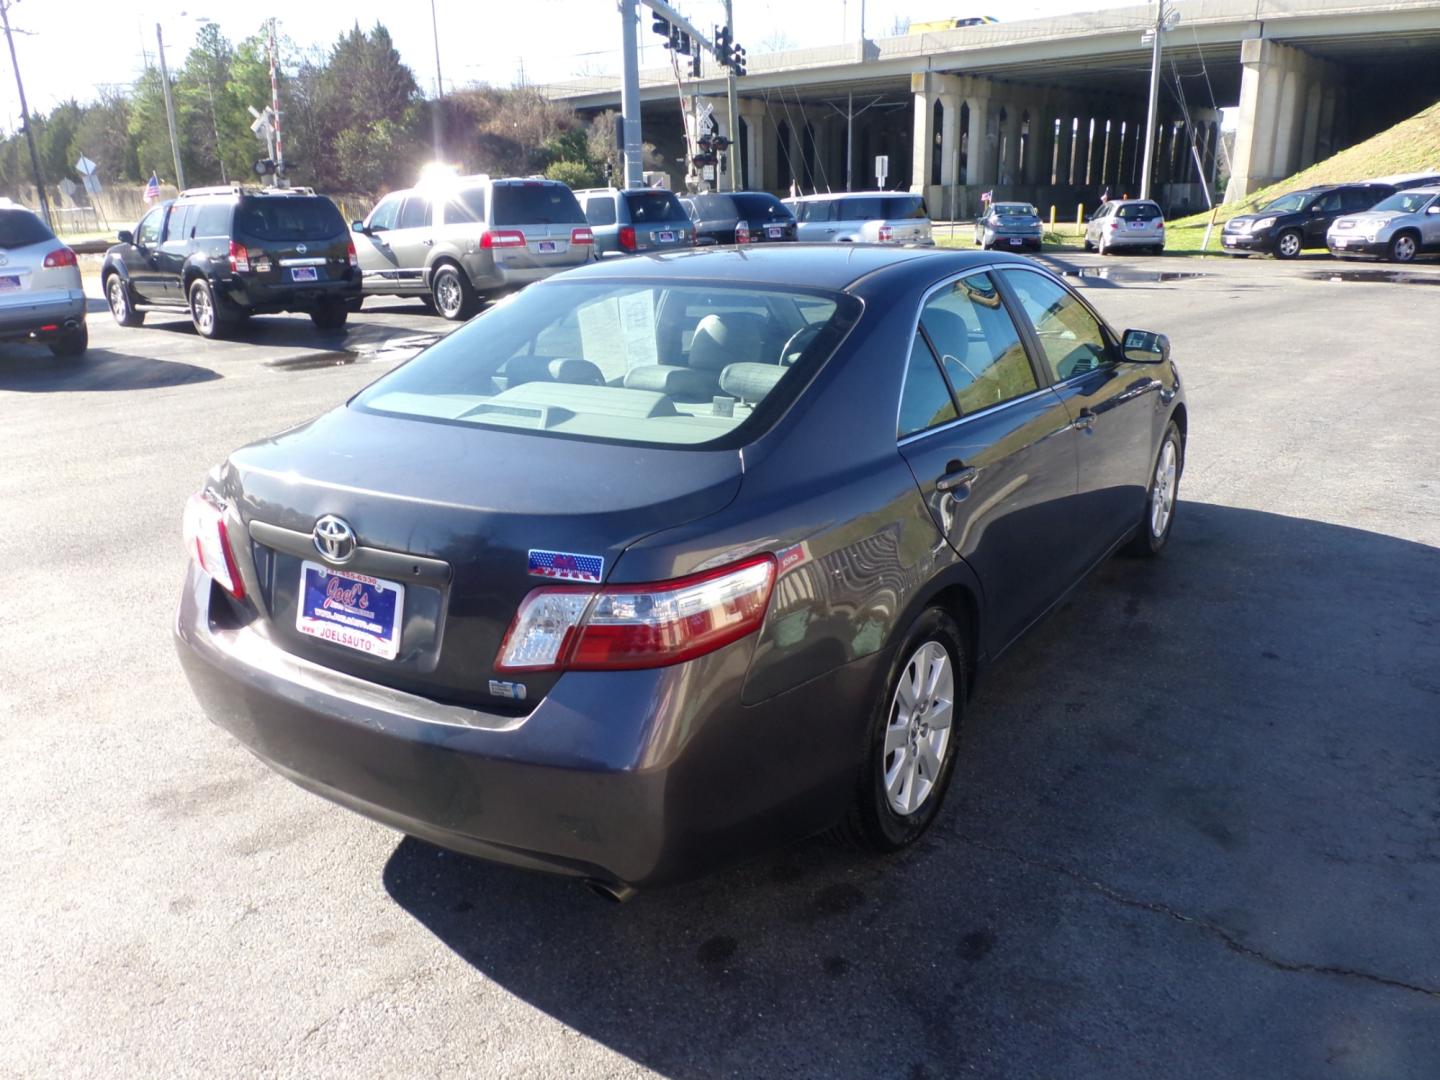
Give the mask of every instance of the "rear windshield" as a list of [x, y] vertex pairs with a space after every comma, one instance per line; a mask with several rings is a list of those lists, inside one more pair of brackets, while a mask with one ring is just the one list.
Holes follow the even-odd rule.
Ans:
[[345, 224], [337, 208], [329, 199], [322, 197], [273, 196], [243, 199], [237, 209], [236, 229], [243, 234], [264, 240], [314, 240], [325, 239], [347, 231]]
[[1011, 203], [999, 203], [994, 206], [993, 211], [996, 215], [1003, 217], [1030, 217], [1037, 216], [1037, 210], [1032, 206], [1027, 204]]
[[1134, 220], [1147, 221], [1162, 217], [1161, 208], [1155, 203], [1137, 203], [1135, 204], [1123, 204], [1118, 208], [1116, 216], [1124, 220]]
[[564, 224], [585, 225], [587, 220], [570, 188], [558, 184], [530, 183], [526, 184], [496, 184], [492, 189], [493, 211], [493, 225], [500, 226]]
[[695, 196], [692, 201], [698, 220], [734, 219], [740, 216], [738, 207], [730, 195], [705, 194]]
[[442, 422], [514, 429], [552, 436], [672, 446], [739, 446], [772, 423], [839, 343], [861, 309], [857, 299], [841, 294], [757, 286], [718, 286], [702, 282], [556, 281], [535, 285], [493, 307], [362, 392], [352, 403], [360, 409]]
[[638, 224], [648, 224], [666, 222], [688, 222], [689, 218], [679, 200], [672, 192], [664, 191], [626, 193], [624, 197], [630, 212], [631, 222]]
[[752, 223], [758, 221], [770, 223], [789, 223], [795, 219], [790, 210], [776, 197], [766, 194], [741, 193], [732, 197], [740, 212], [738, 216], [742, 216]]
[[37, 215], [26, 209], [0, 209], [0, 248], [10, 249], [53, 240], [54, 234]]

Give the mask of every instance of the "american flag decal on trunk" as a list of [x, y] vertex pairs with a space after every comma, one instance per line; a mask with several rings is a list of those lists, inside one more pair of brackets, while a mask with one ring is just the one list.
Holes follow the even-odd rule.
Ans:
[[603, 577], [604, 558], [600, 556], [531, 549], [528, 553], [528, 574], [561, 580], [588, 583], [599, 583]]

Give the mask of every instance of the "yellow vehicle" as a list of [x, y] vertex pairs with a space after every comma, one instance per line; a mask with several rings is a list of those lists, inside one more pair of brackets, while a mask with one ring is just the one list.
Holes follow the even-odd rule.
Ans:
[[909, 34], [919, 34], [992, 24], [998, 23], [998, 19], [988, 16], [960, 17], [909, 23]]

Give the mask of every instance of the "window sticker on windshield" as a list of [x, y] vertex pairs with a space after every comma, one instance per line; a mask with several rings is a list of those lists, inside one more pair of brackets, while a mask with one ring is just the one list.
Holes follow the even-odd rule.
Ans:
[[577, 312], [584, 358], [599, 366], [607, 380], [622, 377], [631, 368], [659, 363], [656, 341], [654, 293], [646, 289], [617, 296], [610, 296], [581, 306]]
[[528, 551], [528, 571], [530, 575], [539, 576], [560, 580], [588, 583], [599, 583], [603, 577], [604, 558], [600, 556], [534, 549]]

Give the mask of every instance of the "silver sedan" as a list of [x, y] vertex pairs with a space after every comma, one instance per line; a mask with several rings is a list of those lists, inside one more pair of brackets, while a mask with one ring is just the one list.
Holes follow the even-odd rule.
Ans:
[[1031, 247], [1038, 251], [1042, 243], [1042, 227], [1037, 209], [1031, 204], [1020, 202], [1000, 202], [992, 205], [987, 212], [975, 221], [975, 242], [977, 246], [987, 250], [997, 247], [1016, 249]]

